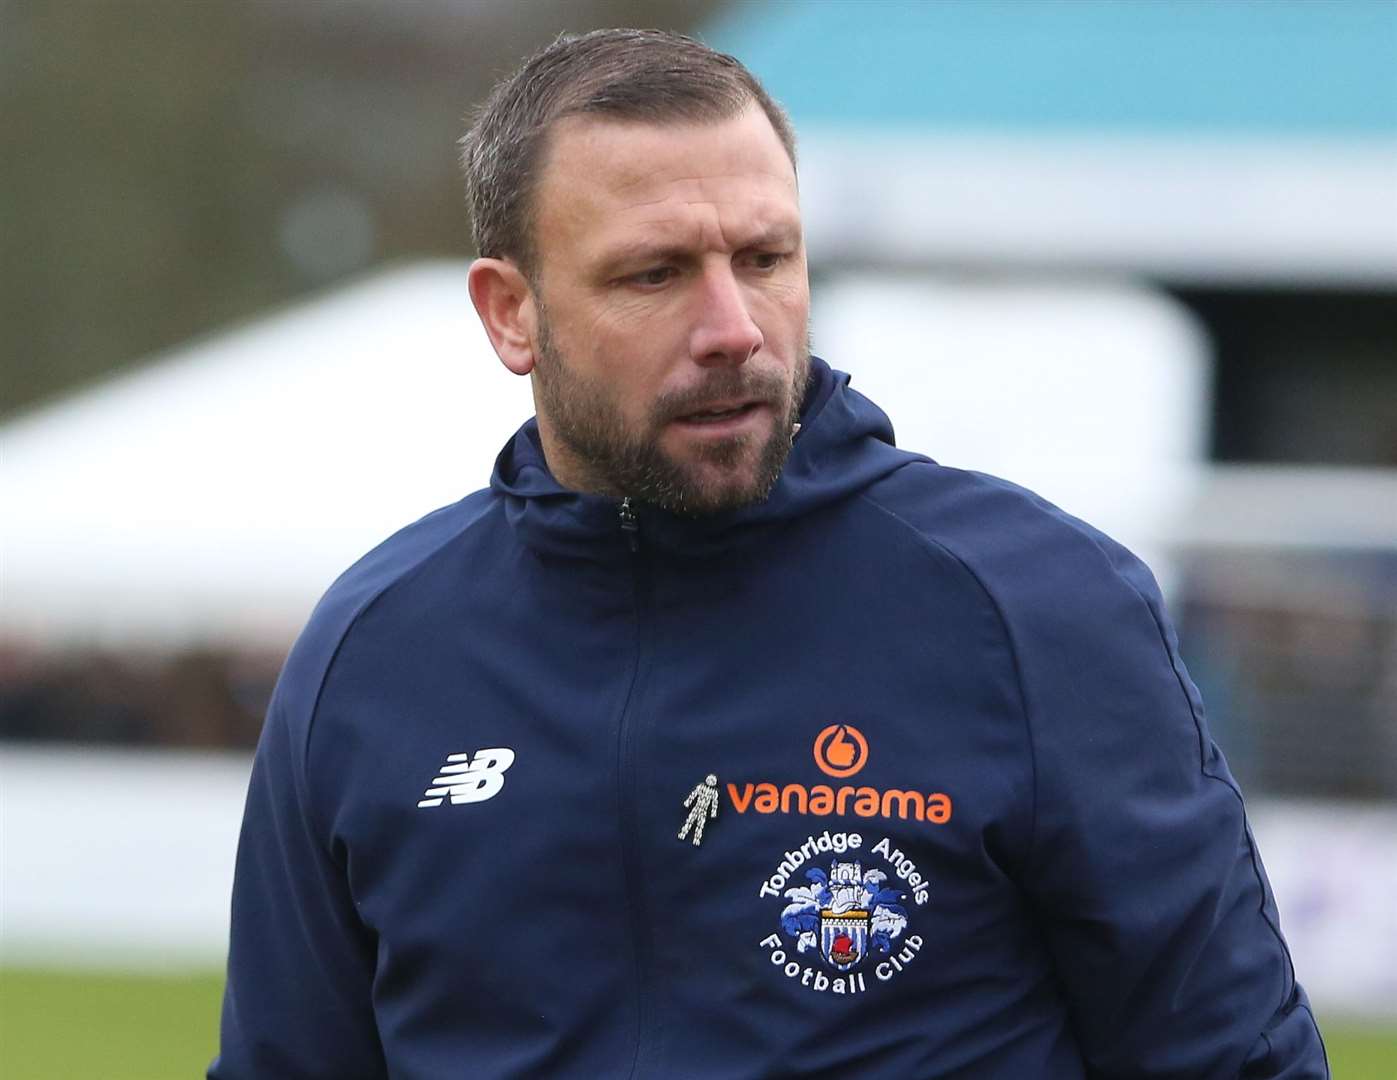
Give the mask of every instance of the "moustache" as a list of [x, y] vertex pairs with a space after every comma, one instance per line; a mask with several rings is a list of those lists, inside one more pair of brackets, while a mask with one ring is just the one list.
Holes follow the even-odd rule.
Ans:
[[777, 405], [787, 400], [791, 393], [791, 387], [787, 379], [778, 373], [741, 370], [727, 370], [714, 373], [696, 386], [668, 392], [658, 398], [652, 411], [658, 423], [662, 424], [709, 408], [719, 403], [728, 404], [738, 402]]

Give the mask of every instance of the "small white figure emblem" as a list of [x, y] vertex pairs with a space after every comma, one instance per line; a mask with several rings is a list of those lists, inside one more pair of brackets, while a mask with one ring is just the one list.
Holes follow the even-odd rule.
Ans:
[[717, 788], [718, 781], [716, 775], [709, 773], [701, 783], [695, 786], [684, 801], [684, 806], [691, 808], [677, 839], [683, 840], [693, 830], [692, 843], [695, 847], [700, 845], [707, 820], [717, 818], [719, 795]]

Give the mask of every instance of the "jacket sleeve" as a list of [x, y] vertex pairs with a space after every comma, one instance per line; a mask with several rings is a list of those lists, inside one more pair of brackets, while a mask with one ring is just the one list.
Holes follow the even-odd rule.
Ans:
[[1297, 984], [1274, 901], [1235, 781], [1207, 731], [1197, 690], [1188, 678], [1152, 576], [1132, 555], [1103, 536], [1097, 534], [1043, 564], [1032, 609], [1006, 613], [1019, 665], [1034, 762], [1034, 825], [1022, 883], [1043, 927], [1091, 1076], [1173, 1078], [1327, 1078], [1325, 1052], [1303, 988]]
[[376, 947], [374, 936], [357, 918], [342, 868], [331, 856], [311, 820], [305, 786], [305, 727], [289, 722], [280, 686], [257, 749], [238, 849], [232, 904], [228, 977], [222, 1012], [220, 1053], [208, 1071], [209, 1080], [313, 1080], [382, 1080], [388, 1076], [370, 1002]]

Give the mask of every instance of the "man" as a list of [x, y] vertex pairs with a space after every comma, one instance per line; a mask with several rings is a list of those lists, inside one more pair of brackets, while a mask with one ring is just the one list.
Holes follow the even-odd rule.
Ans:
[[1018, 488], [895, 449], [886, 416], [807, 350], [808, 293], [791, 130], [779, 109], [736, 61], [669, 34], [613, 30], [557, 41], [495, 90], [464, 145], [480, 258], [470, 269], [470, 294], [504, 365], [532, 378], [537, 414], [501, 452], [490, 487], [399, 532], [335, 583], [286, 664], [258, 751], [239, 856], [219, 1080], [256, 1077], [1318, 1077], [1327, 1074], [1319, 1036], [1293, 972], [1237, 789], [1208, 733], [1149, 572], [1112, 541]]

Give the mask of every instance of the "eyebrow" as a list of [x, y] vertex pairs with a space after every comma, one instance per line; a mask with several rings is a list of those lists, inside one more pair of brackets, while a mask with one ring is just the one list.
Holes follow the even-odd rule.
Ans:
[[[605, 253], [599, 261], [608, 271], [631, 265], [647, 265], [678, 261], [692, 257], [692, 251], [684, 245], [664, 242], [654, 243], [642, 241], [623, 245]], [[770, 246], [778, 246], [798, 243], [801, 233], [799, 226], [780, 224], [771, 226], [754, 234], [735, 251], [741, 251]]]
[[609, 270], [635, 265], [646, 265], [670, 262], [687, 257], [689, 253], [683, 246], [663, 243], [657, 244], [640, 242], [622, 246], [608, 252], [601, 258], [601, 264]]

